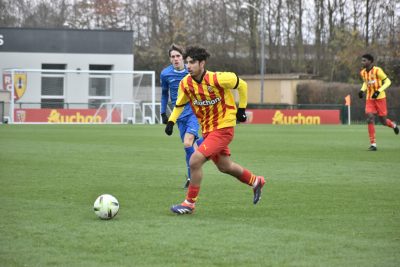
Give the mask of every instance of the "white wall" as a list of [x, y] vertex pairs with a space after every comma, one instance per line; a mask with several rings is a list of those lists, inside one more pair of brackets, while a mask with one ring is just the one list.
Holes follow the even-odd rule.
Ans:
[[[133, 70], [133, 55], [121, 54], [81, 54], [37, 53], [1, 52], [0, 55], [0, 87], [3, 88], [3, 70], [11, 68], [36, 69], [41, 69], [42, 64], [66, 64], [66, 69], [77, 70], [75, 69], [88, 70], [90, 64], [107, 65], [113, 65], [113, 70], [120, 70], [129, 71]], [[88, 74], [81, 74], [69, 73], [67, 78], [64, 90], [65, 96], [65, 102], [70, 103], [88, 103]], [[132, 77], [129, 75], [113, 75], [113, 79], [111, 91], [112, 101], [132, 101]], [[41, 76], [38, 74], [28, 74], [26, 93], [18, 102], [41, 102]]]

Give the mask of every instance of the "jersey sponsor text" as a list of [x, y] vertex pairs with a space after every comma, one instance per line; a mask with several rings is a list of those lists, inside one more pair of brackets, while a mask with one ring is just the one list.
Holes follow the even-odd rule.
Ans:
[[220, 102], [221, 100], [221, 98], [219, 97], [216, 98], [211, 100], [206, 100], [200, 101], [196, 99], [193, 102], [194, 105], [199, 106], [207, 106], [214, 105]]

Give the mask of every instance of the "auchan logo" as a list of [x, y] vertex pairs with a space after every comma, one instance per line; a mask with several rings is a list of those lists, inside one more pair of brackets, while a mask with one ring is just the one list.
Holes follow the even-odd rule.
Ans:
[[101, 122], [101, 116], [96, 116], [86, 115], [88, 116], [83, 115], [82, 116], [80, 112], [77, 112], [73, 115], [63, 115], [57, 111], [58, 110], [52, 109], [48, 118], [48, 123], [84, 123]]
[[305, 125], [314, 124], [320, 124], [321, 120], [320, 116], [303, 116], [300, 112], [293, 116], [288, 116], [283, 113], [279, 110], [277, 110], [274, 115], [272, 119], [272, 124], [307, 124]]
[[193, 101], [193, 104], [197, 106], [207, 106], [214, 105], [221, 101], [221, 99], [222, 98], [218, 97], [217, 98], [209, 100], [204, 100], [200, 101], [196, 99], [196, 100]]

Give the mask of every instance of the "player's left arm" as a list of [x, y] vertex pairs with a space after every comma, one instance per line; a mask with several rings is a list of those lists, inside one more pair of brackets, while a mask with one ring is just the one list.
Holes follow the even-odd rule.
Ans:
[[218, 73], [218, 81], [223, 88], [227, 89], [231, 89], [238, 90], [239, 96], [239, 108], [246, 108], [247, 106], [247, 83], [236, 75], [235, 73], [231, 72], [220, 72], [222, 73]]
[[383, 71], [382, 69], [379, 69], [378, 74], [377, 72], [378, 78], [382, 80], [382, 86], [377, 90], [381, 92], [382, 92], [386, 90], [391, 84], [391, 81]]
[[238, 84], [237, 88], [239, 95], [239, 103], [238, 110], [236, 116], [237, 120], [240, 122], [244, 122], [247, 120], [247, 116], [246, 115], [245, 110], [247, 106], [247, 83], [243, 80], [239, 78], [238, 79]]
[[248, 101], [247, 92], [248, 90], [247, 83], [236, 75], [237, 74], [233, 73], [227, 72], [229, 73], [224, 73], [221, 78], [221, 85], [225, 88], [230, 88], [238, 90], [239, 96], [239, 101], [238, 110], [236, 116], [238, 121], [242, 122], [246, 121], [247, 117], [246, 116], [245, 110], [247, 106], [247, 99]]
[[238, 78], [238, 84], [236, 89], [238, 90], [239, 96], [239, 108], [246, 108], [247, 106], [248, 95], [247, 94], [248, 90], [247, 83], [243, 80], [240, 78]]

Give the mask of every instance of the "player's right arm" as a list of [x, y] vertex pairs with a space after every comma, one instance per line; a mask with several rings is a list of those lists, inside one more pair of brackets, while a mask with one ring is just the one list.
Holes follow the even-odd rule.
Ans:
[[363, 82], [362, 86], [360, 90], [364, 92], [367, 90], [367, 86], [366, 82]]
[[367, 89], [367, 85], [366, 81], [363, 76], [363, 75], [361, 70], [360, 74], [363, 81], [362, 87], [361, 88], [358, 94], [359, 96], [359, 98], [363, 98], [364, 93]]
[[173, 131], [173, 127], [179, 117], [183, 111], [185, 106], [189, 101], [189, 99], [184, 92], [184, 89], [183, 80], [182, 80], [179, 85], [177, 101], [176, 100], [175, 106], [168, 120], [167, 127], [166, 125], [165, 131], [167, 135], [171, 135]]
[[166, 114], [166, 111], [169, 98], [169, 85], [167, 79], [163, 73], [163, 71], [160, 76], [161, 88], [162, 92], [161, 93], [161, 115], [163, 123], [166, 124], [168, 120], [168, 118]]
[[179, 85], [178, 95], [177, 100], [175, 104], [175, 106], [169, 118], [169, 121], [176, 123], [177, 120], [183, 111], [185, 106], [189, 101], [189, 99], [185, 93], [184, 92], [184, 86], [182, 80]]

